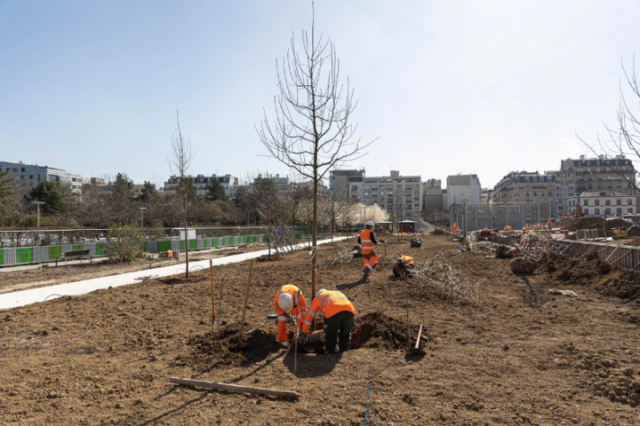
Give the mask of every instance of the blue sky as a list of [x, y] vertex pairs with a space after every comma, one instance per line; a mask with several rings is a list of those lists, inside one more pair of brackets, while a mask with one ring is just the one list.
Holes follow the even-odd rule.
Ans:
[[[88, 177], [125, 172], [136, 181], [160, 181], [169, 175], [168, 157], [177, 108], [180, 112], [182, 129], [197, 152], [193, 173], [230, 173], [241, 177], [262, 172], [291, 174], [289, 170], [268, 157], [253, 128], [261, 120], [264, 107], [271, 116], [273, 96], [277, 94], [275, 60], [286, 54], [292, 32], [310, 27], [311, 3], [303, 0], [205, 1], [34, 1], [0, 0], [0, 161], [20, 161], [77, 171]], [[594, 142], [604, 123], [614, 124], [622, 77], [621, 60], [630, 66], [640, 41], [640, 0], [592, 1], [352, 1], [316, 0], [316, 30], [334, 40], [344, 76], [349, 75], [359, 105], [354, 117], [359, 126], [357, 135], [366, 141], [379, 137], [367, 156], [350, 166], [366, 168], [368, 175], [388, 174], [389, 170], [445, 180], [448, 174], [477, 172], [484, 187], [492, 187], [504, 174], [514, 170], [557, 170], [561, 159], [586, 153], [574, 133]]]

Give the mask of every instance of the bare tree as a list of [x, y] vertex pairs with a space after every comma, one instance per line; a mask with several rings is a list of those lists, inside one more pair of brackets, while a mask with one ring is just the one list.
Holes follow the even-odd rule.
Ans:
[[[640, 86], [635, 68], [635, 55], [630, 73], [625, 67], [623, 62], [621, 66], [630, 95], [625, 95], [624, 90], [620, 89], [620, 102], [617, 111], [616, 125], [612, 127], [605, 124], [607, 135], [607, 140], [602, 141], [598, 135], [597, 140], [597, 147], [591, 145], [576, 134], [578, 138], [592, 153], [598, 157], [602, 156], [627, 160], [631, 157], [635, 157], [640, 161]], [[626, 161], [622, 161], [608, 165], [612, 171], [633, 187], [635, 191], [640, 190], [637, 183], [635, 168]]]
[[189, 247], [187, 213], [190, 199], [190, 195], [193, 191], [191, 183], [189, 179], [189, 172], [195, 156], [191, 149], [191, 143], [183, 138], [181, 131], [179, 120], [179, 114], [177, 110], [177, 128], [175, 133], [171, 137], [171, 158], [168, 160], [171, 173], [179, 180], [177, 191], [182, 203], [182, 216], [184, 224], [185, 244], [186, 277], [188, 278], [189, 272]]
[[330, 39], [325, 41], [320, 37], [317, 41], [315, 35], [315, 14], [313, 13], [311, 36], [304, 29], [301, 34], [302, 52], [296, 50], [294, 34], [291, 38], [291, 46], [280, 67], [276, 60], [276, 65], [279, 94], [274, 100], [276, 118], [271, 124], [266, 114], [256, 131], [270, 155], [310, 180], [313, 186], [313, 197], [311, 295], [315, 297], [317, 253], [317, 213], [318, 185], [328, 171], [346, 160], [355, 160], [366, 154], [362, 151], [374, 141], [362, 144], [360, 139], [353, 139], [357, 126], [351, 124], [350, 118], [357, 105], [353, 100], [353, 91], [350, 87], [348, 77], [346, 87], [339, 82], [340, 67], [334, 46]]

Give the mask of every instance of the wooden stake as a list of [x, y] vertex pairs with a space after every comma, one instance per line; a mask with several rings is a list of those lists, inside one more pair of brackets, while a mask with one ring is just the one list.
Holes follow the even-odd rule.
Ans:
[[277, 390], [253, 387], [203, 381], [171, 377], [170, 382], [182, 385], [195, 386], [232, 392], [248, 393], [265, 395], [276, 396], [286, 398], [298, 399], [302, 396], [295, 392]]
[[295, 339], [294, 346], [295, 344], [294, 353], [294, 375], [297, 371], [297, 352], [299, 325], [299, 320], [298, 316], [300, 311], [299, 304], [299, 294], [300, 290], [299, 289], [296, 293], [296, 311], [297, 309], [296, 317], [294, 321], [295, 327], [296, 328]]
[[253, 261], [251, 259], [250, 263], [248, 280], [246, 290], [244, 302], [240, 327], [239, 337], [238, 338], [238, 342], [240, 342], [242, 338], [244, 329], [244, 323], [246, 311], [248, 300], [249, 290], [252, 277]]
[[418, 335], [415, 346], [415, 349], [417, 349], [419, 348], [419, 344], [423, 327], [423, 324], [420, 325], [420, 326]]
[[215, 335], [216, 320], [215, 307], [214, 288], [213, 273], [212, 260], [210, 260], [210, 280], [211, 292], [212, 314], [212, 330]]

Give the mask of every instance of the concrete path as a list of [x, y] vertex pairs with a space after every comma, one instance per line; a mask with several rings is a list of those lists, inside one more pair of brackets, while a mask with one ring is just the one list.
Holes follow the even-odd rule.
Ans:
[[[8, 309], [45, 301], [64, 296], [82, 295], [96, 290], [133, 284], [140, 281], [135, 279], [142, 276], [155, 275], [162, 277], [167, 277], [186, 272], [184, 263], [169, 266], [149, 269], [69, 283], [37, 288], [10, 293], [0, 294], [0, 310]], [[217, 266], [244, 261], [257, 258], [268, 253], [268, 249], [213, 259], [213, 266]], [[190, 271], [196, 271], [209, 266], [209, 259], [190, 262]], [[330, 243], [331, 239], [318, 241], [318, 245]], [[333, 241], [340, 241], [351, 237], [334, 237]], [[307, 245], [299, 247], [306, 250]]]

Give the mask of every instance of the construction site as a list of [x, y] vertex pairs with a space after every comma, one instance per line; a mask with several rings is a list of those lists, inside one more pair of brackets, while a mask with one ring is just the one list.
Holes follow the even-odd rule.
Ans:
[[[6, 310], [0, 314], [0, 362], [4, 376], [0, 388], [0, 421], [4, 424], [108, 424], [131, 425], [169, 424], [320, 425], [416, 425], [433, 424], [468, 425], [528, 424], [537, 425], [635, 425], [640, 421], [637, 405], [640, 397], [638, 326], [640, 319], [640, 286], [637, 274], [624, 261], [640, 263], [635, 246], [567, 239], [559, 232], [498, 232], [489, 239], [481, 238], [481, 230], [465, 233], [439, 230], [420, 236], [421, 244], [411, 244], [414, 235], [393, 234], [375, 247], [380, 260], [366, 284], [361, 281], [362, 262], [353, 237], [319, 244], [316, 287], [340, 291], [356, 306], [356, 320], [351, 337], [351, 350], [328, 355], [320, 354], [324, 338], [321, 314], [317, 317], [307, 344], [297, 348], [294, 325], [288, 325], [290, 345], [285, 348], [277, 342], [272, 298], [285, 283], [299, 286], [310, 301], [309, 247], [302, 245], [252, 259], [193, 271], [186, 279], [183, 274], [142, 280], [134, 284], [100, 289], [84, 295], [67, 296]], [[400, 256], [410, 256], [414, 263], [410, 273], [396, 277], [392, 269]], [[72, 282], [76, 266], [60, 266]], [[212, 319], [212, 300], [215, 307], [215, 326]]]

